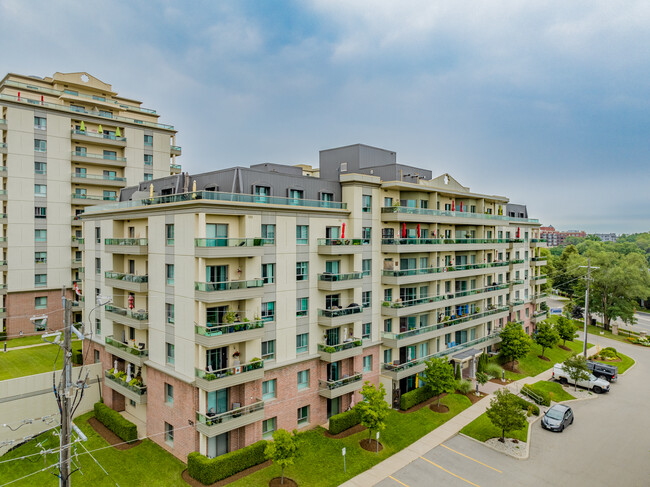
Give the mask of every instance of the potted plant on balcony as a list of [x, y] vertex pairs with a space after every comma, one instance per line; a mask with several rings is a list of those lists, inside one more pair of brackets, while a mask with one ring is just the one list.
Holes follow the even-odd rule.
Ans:
[[262, 367], [263, 365], [263, 363], [261, 359], [257, 357], [253, 357], [250, 362], [252, 369], [258, 369]]
[[235, 359], [239, 359], [240, 354], [241, 353], [237, 350], [236, 349], [232, 356]]

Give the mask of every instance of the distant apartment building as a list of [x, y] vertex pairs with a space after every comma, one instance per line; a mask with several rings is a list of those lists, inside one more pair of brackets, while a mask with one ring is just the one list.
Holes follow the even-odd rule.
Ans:
[[586, 232], [582, 231], [575, 230], [561, 231], [557, 231], [552, 225], [547, 227], [540, 227], [539, 230], [541, 238], [546, 239], [547, 243], [549, 247], [563, 246], [567, 237], [576, 237], [583, 238], [587, 236]]
[[[91, 273], [95, 262], [84, 263], [82, 254], [84, 245], [81, 222], [77, 217], [87, 206], [118, 199], [119, 190], [127, 186], [181, 172], [174, 159], [182, 152], [175, 144], [174, 126], [158, 123], [158, 114], [153, 110], [141, 107], [141, 102], [119, 96], [111, 86], [86, 73], [55, 73], [50, 79], [8, 73], [0, 82], [0, 198], [2, 202], [0, 244], [3, 253], [0, 257], [1, 330], [4, 326], [9, 336], [45, 331], [45, 322], [37, 317], [48, 316], [47, 328], [57, 329], [62, 327], [61, 289], [65, 288], [69, 297], [76, 282], [79, 287], [87, 264]], [[73, 308], [80, 321], [81, 305]]]
[[614, 244], [617, 240], [617, 235], [614, 233], [597, 233], [593, 235], [597, 236], [596, 237], [600, 238], [601, 241], [606, 242], [614, 242]]
[[[320, 152], [320, 168], [266, 164], [160, 178], [122, 189], [119, 202], [87, 208], [84, 216], [85, 260], [93, 266], [83, 276], [87, 297], [84, 322], [91, 325], [93, 336], [86, 344], [89, 360], [104, 363], [103, 396], [107, 405], [142, 423], [153, 440], [184, 461], [192, 450], [214, 457], [269, 437], [278, 428], [299, 429], [321, 424], [361, 400], [359, 391], [365, 381], [384, 384], [389, 404], [398, 404], [400, 395], [423, 384], [417, 379], [429, 357], [447, 357], [471, 377], [477, 356], [500, 341], [498, 332], [509, 321], [518, 321], [532, 334], [544, 300], [542, 266], [546, 263], [538, 249], [545, 246], [537, 220], [504, 214], [509, 201], [505, 197], [472, 192], [447, 174], [434, 178], [429, 170], [396, 163], [396, 153], [360, 144]], [[112, 304], [92, 311], [90, 295], [112, 296]], [[118, 372], [126, 372], [132, 383], [125, 382]]]

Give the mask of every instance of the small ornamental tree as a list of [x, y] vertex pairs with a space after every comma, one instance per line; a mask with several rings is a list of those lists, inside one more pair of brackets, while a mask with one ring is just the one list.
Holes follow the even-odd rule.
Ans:
[[551, 348], [557, 344], [560, 338], [558, 333], [552, 326], [548, 321], [543, 321], [537, 324], [537, 331], [533, 339], [542, 349], [542, 353], [541, 357], [544, 358], [544, 353], [546, 348]]
[[495, 392], [495, 397], [491, 400], [490, 405], [486, 411], [487, 417], [496, 427], [502, 431], [502, 435], [499, 441], [505, 442], [505, 432], [523, 428], [527, 423], [526, 417], [516, 396], [505, 389], [502, 389]]
[[443, 393], [453, 393], [456, 389], [457, 383], [455, 377], [453, 365], [443, 358], [433, 358], [425, 362], [425, 369], [421, 376], [426, 385], [431, 388], [434, 395], [438, 396], [438, 408], [440, 405], [440, 395]]
[[568, 319], [563, 316], [559, 316], [555, 325], [555, 329], [558, 334], [560, 339], [563, 340], [563, 345], [566, 346], [566, 341], [572, 341], [575, 337], [576, 327], [571, 320]]
[[372, 439], [372, 431], [383, 431], [386, 427], [385, 421], [389, 413], [390, 408], [384, 399], [385, 393], [384, 385], [380, 383], [378, 388], [367, 380], [361, 390], [361, 393], [364, 400], [358, 403], [354, 408], [359, 411], [360, 423], [369, 430], [369, 439]]
[[508, 322], [500, 334], [501, 339], [500, 348], [500, 354], [506, 361], [511, 362], [511, 369], [514, 370], [514, 362], [519, 359], [524, 357], [530, 351], [531, 341], [529, 337], [523, 329], [520, 323]]
[[481, 386], [481, 387], [485, 385], [488, 382], [489, 378], [487, 374], [483, 372], [477, 372], [476, 376], [476, 380]]
[[282, 428], [273, 433], [273, 441], [268, 443], [264, 451], [266, 458], [272, 460], [273, 462], [281, 467], [281, 484], [284, 484], [284, 468], [293, 465], [297, 452], [298, 448], [295, 429], [292, 434]]
[[590, 378], [590, 373], [586, 363], [586, 358], [583, 356], [574, 355], [564, 361], [563, 366], [566, 373], [573, 382], [574, 380], [574, 390], [577, 390], [577, 382], [581, 380], [586, 380]]

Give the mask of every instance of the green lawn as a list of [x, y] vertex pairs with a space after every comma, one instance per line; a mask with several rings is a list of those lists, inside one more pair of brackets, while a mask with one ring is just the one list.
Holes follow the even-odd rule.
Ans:
[[[386, 428], [381, 434], [380, 441], [385, 448], [378, 454], [363, 450], [359, 445], [359, 441], [368, 436], [368, 432], [364, 431], [343, 439], [333, 439], [325, 437], [320, 427], [301, 434], [300, 456], [294, 465], [285, 469], [285, 475], [297, 481], [300, 486], [321, 487], [336, 486], [368, 469], [414, 442], [471, 405], [470, 399], [462, 395], [452, 394], [441, 399], [441, 403], [447, 405], [451, 411], [443, 414], [432, 412], [427, 406], [413, 413], [403, 414], [391, 409]], [[267, 486], [270, 479], [280, 476], [280, 467], [272, 465], [230, 485], [234, 487]], [[342, 447], [346, 447], [346, 457], [347, 473], [343, 472]]]
[[621, 374], [631, 367], [635, 362], [632, 358], [617, 351], [618, 355], [621, 359], [621, 362], [615, 362], [599, 360], [595, 361], [606, 364], [610, 364], [618, 367], [619, 374]]
[[[58, 351], [59, 347], [52, 345], [42, 346], [16, 350], [8, 350], [7, 353], [0, 351], [0, 380], [15, 378], [30, 375], [51, 371]], [[61, 353], [59, 353], [55, 368], [62, 369], [63, 358]], [[77, 341], [72, 344], [73, 351], [81, 349], [81, 342]]]
[[[505, 368], [506, 374], [506, 378], [517, 380], [529, 376], [535, 376], [552, 367], [555, 363], [559, 363], [564, 361], [574, 353], [578, 353], [582, 351], [583, 342], [576, 340], [572, 342], [567, 342], [567, 346], [572, 351], [566, 351], [556, 346], [551, 349], [546, 349], [543, 355], [551, 360], [548, 362], [537, 357], [541, 354], [541, 348], [538, 344], [533, 343], [527, 356], [519, 360], [517, 366], [521, 373], [515, 373], [510, 370], [510, 362], [504, 364], [499, 362], [497, 357], [491, 360]], [[588, 348], [592, 345], [588, 343]]]
[[551, 394], [551, 400], [557, 402], [575, 399], [576, 398], [564, 390], [562, 386], [558, 382], [543, 381], [539, 381], [529, 386], [534, 392], [539, 392], [547, 394]]
[[[491, 421], [487, 418], [487, 413], [484, 413], [464, 427], [460, 432], [481, 442], [487, 441], [488, 439], [501, 437], [502, 431], [493, 425]], [[506, 432], [506, 438], [514, 438], [524, 442], [527, 442], [528, 427], [528, 423], [523, 429]]]
[[[12, 348], [22, 346], [26, 346], [38, 344], [44, 344], [43, 340], [41, 339], [41, 335], [34, 335], [32, 336], [27, 336], [15, 338], [10, 339], [6, 341], [7, 345], [7, 348]], [[0, 343], [0, 349], [4, 346]]]
[[[184, 485], [180, 475], [187, 466], [150, 440], [144, 440], [140, 445], [128, 450], [120, 451], [110, 447], [91, 453], [110, 475], [110, 478], [98, 467], [81, 446], [77, 446], [78, 461], [82, 468], [83, 476], [79, 471], [71, 475], [71, 485], [90, 485], [94, 487], [113, 486], [117, 484], [124, 486], [173, 486]], [[12, 462], [0, 463], [0, 480], [3, 484], [44, 468], [43, 456], [29, 458]], [[59, 439], [50, 433], [46, 433], [1, 457], [0, 462], [40, 451], [35, 445], [42, 440], [44, 448], [57, 448], [59, 443]], [[92, 416], [92, 412], [78, 417], [75, 422], [88, 437], [88, 442], [82, 443], [89, 451], [105, 447], [109, 444], [96, 433], [86, 422]], [[58, 485], [58, 479], [52, 475], [53, 469], [36, 474], [21, 481], [12, 483], [12, 487], [50, 486], [54, 487]], [[47, 464], [52, 465], [58, 461], [58, 456], [50, 454], [47, 458]]]

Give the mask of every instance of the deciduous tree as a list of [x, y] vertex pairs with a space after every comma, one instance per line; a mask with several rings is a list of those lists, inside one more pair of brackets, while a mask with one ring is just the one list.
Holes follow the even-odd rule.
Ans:
[[514, 395], [505, 389], [502, 389], [495, 392], [495, 397], [491, 400], [490, 405], [486, 411], [487, 416], [494, 425], [502, 431], [500, 441], [505, 443], [505, 433], [509, 431], [523, 428], [527, 423], [526, 417], [519, 403]]
[[265, 456], [281, 467], [281, 483], [284, 484], [284, 468], [293, 464], [297, 453], [298, 447], [296, 439], [296, 430], [292, 434], [282, 428], [273, 433], [273, 441], [268, 443], [265, 449]]
[[364, 399], [355, 406], [359, 413], [362, 425], [369, 429], [369, 440], [372, 436], [372, 431], [383, 431], [386, 427], [385, 421], [389, 413], [390, 407], [384, 400], [385, 390], [383, 384], [379, 383], [379, 389], [367, 380], [361, 390], [361, 393]]
[[524, 357], [530, 350], [530, 339], [523, 329], [520, 323], [509, 322], [500, 333], [501, 340], [499, 354], [507, 361], [512, 362], [511, 370], [512, 368], [514, 371], [514, 361]]
[[456, 387], [456, 381], [453, 366], [446, 359], [434, 357], [425, 362], [425, 369], [422, 375], [422, 378], [426, 385], [431, 388], [434, 395], [438, 396], [438, 408], [440, 404], [440, 395], [443, 393], [451, 393], [455, 391]]
[[545, 349], [551, 348], [557, 344], [560, 338], [558, 333], [552, 326], [548, 321], [543, 321], [538, 323], [536, 329], [536, 333], [533, 338], [536, 343], [542, 347], [542, 353], [541, 357], [544, 358]]

